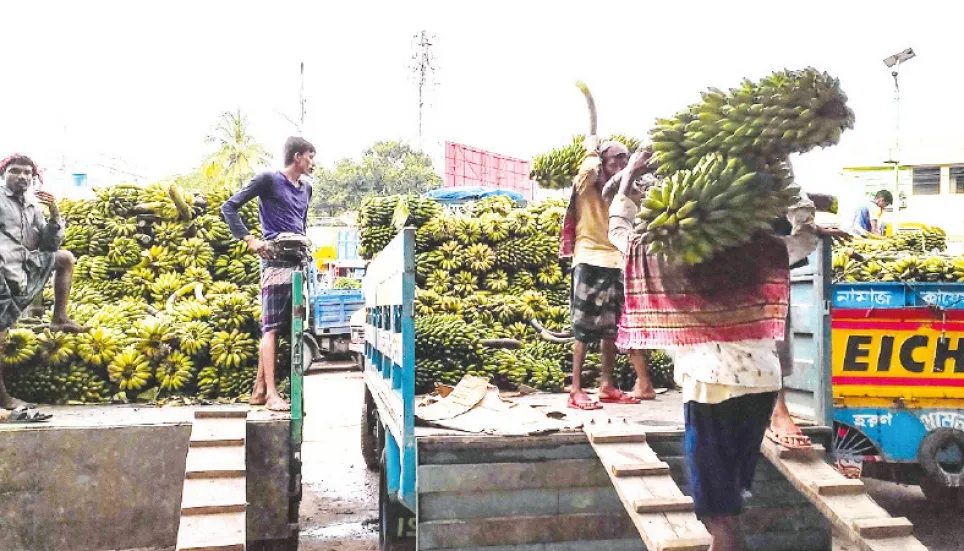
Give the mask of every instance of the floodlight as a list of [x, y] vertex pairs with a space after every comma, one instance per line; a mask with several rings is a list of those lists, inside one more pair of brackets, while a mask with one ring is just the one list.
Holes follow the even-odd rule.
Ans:
[[915, 57], [916, 55], [912, 48], [908, 48], [904, 50], [886, 58], [883, 61], [888, 68], [894, 67], [896, 65], [907, 61]]

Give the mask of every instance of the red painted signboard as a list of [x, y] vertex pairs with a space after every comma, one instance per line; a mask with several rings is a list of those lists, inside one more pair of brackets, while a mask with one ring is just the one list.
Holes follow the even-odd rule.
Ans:
[[478, 186], [519, 192], [528, 199], [532, 198], [533, 183], [528, 179], [532, 164], [528, 161], [506, 156], [456, 143], [445, 142], [445, 164], [444, 187]]

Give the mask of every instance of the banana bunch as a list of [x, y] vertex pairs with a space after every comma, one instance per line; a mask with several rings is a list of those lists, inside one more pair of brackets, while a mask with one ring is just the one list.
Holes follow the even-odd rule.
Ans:
[[549, 236], [560, 235], [562, 226], [566, 213], [565, 207], [552, 207], [538, 215], [538, 230], [541, 234]]
[[93, 239], [95, 228], [90, 226], [68, 225], [65, 230], [63, 248], [72, 252], [75, 256], [79, 257], [88, 254], [92, 238]]
[[172, 222], [180, 219], [180, 214], [177, 206], [172, 198], [170, 190], [175, 184], [167, 184], [160, 182], [146, 186], [141, 193], [141, 202], [134, 207], [133, 212], [137, 214], [148, 214], [156, 217], [162, 220]]
[[467, 216], [457, 216], [452, 219], [454, 230], [454, 236], [457, 242], [463, 246], [467, 246], [471, 244], [480, 242], [482, 238], [483, 227], [480, 219]]
[[476, 275], [471, 272], [465, 271], [460, 271], [454, 274], [452, 281], [452, 288], [454, 293], [460, 296], [467, 296], [477, 291], [478, 289], [478, 280]]
[[401, 196], [395, 195], [387, 197], [369, 196], [363, 199], [359, 213], [359, 223], [361, 227], [390, 227], [394, 213]]
[[194, 364], [188, 356], [178, 351], [173, 351], [160, 360], [159, 364], [155, 372], [155, 377], [162, 391], [178, 391], [183, 389], [192, 381], [194, 374]]
[[27, 363], [34, 357], [38, 350], [38, 339], [34, 332], [27, 329], [14, 328], [9, 330], [3, 346], [3, 355], [2, 362], [3, 366], [11, 367], [15, 367], [23, 365]]
[[112, 240], [106, 257], [112, 271], [119, 271], [123, 272], [139, 263], [141, 259], [141, 249], [137, 240], [131, 237], [122, 237], [116, 237]]
[[498, 218], [504, 217], [510, 213], [516, 208], [516, 204], [510, 197], [502, 195], [493, 195], [479, 200], [467, 206], [465, 210], [470, 216], [478, 218], [484, 217], [488, 215], [494, 215]]
[[476, 274], [482, 274], [488, 272], [493, 268], [496, 259], [495, 254], [491, 248], [486, 243], [477, 243], [469, 246], [465, 251], [462, 258], [463, 264], [472, 272]]
[[358, 279], [349, 277], [340, 277], [335, 280], [333, 288], [337, 290], [341, 290], [362, 289], [362, 281]]
[[241, 369], [257, 352], [257, 342], [247, 333], [235, 329], [230, 332], [222, 331], [215, 333], [211, 340], [210, 347], [210, 356], [214, 365], [222, 368], [235, 369]]
[[110, 394], [110, 387], [99, 375], [82, 364], [75, 363], [70, 365], [66, 375], [61, 377], [62, 382], [56, 389], [63, 394], [63, 400], [68, 403], [100, 403], [105, 402]]
[[86, 363], [96, 367], [102, 367], [108, 365], [119, 352], [122, 336], [121, 332], [104, 327], [94, 327], [91, 331], [77, 335], [77, 353]]
[[248, 394], [251, 390], [257, 374], [257, 367], [247, 367], [239, 369], [222, 369], [219, 378], [219, 395], [223, 398], [237, 398]]
[[177, 339], [179, 342], [181, 350], [191, 356], [196, 356], [209, 347], [214, 334], [213, 330], [209, 324], [199, 320], [182, 323], [177, 329]]
[[483, 286], [486, 290], [498, 293], [506, 291], [509, 286], [509, 278], [506, 271], [500, 269], [491, 272], [484, 278]]
[[179, 222], [173, 221], [171, 222], [160, 222], [153, 225], [153, 244], [170, 249], [174, 248], [186, 238], [186, 227]]
[[721, 153], [730, 157], [786, 156], [792, 153], [804, 153], [818, 146], [825, 147], [837, 144], [843, 131], [854, 127], [854, 115], [836, 78], [811, 68], [800, 71], [778, 71], [756, 83], [745, 79], [740, 87], [725, 91], [712, 88], [702, 94], [702, 100], [669, 119], [659, 120], [651, 132], [652, 145], [659, 175], [667, 176], [684, 169], [692, 169], [709, 153]]
[[444, 295], [448, 293], [452, 284], [452, 282], [449, 271], [438, 269], [433, 271], [427, 278], [425, 286], [426, 290], [431, 291], [439, 295]]
[[44, 331], [37, 336], [37, 354], [42, 363], [47, 363], [53, 366], [62, 366], [66, 365], [75, 357], [76, 351], [76, 339], [73, 334], [58, 332], [51, 332], [49, 329]]
[[435, 200], [417, 195], [412, 194], [399, 197], [396, 203], [391, 216], [391, 223], [396, 231], [408, 226], [420, 227], [433, 218], [442, 214], [444, 208]]
[[132, 390], [136, 391], [144, 388], [150, 383], [152, 376], [152, 371], [149, 359], [133, 346], [129, 346], [123, 350], [112, 359], [107, 367], [108, 374], [110, 381], [116, 384], [121, 391]]
[[168, 354], [171, 349], [175, 336], [168, 320], [156, 317], [146, 317], [135, 322], [128, 333], [131, 343], [135, 350], [150, 360], [155, 361]]
[[208, 242], [198, 237], [183, 240], [177, 247], [176, 264], [184, 268], [205, 268], [212, 263], [214, 256], [214, 250]]
[[480, 220], [484, 240], [491, 245], [495, 245], [506, 239], [510, 233], [509, 223], [505, 215], [494, 212], [488, 212], [481, 215]]
[[212, 298], [210, 302], [211, 306], [211, 324], [226, 331], [241, 330], [247, 326], [251, 319], [251, 302], [247, 295], [239, 292], [223, 295], [219, 295]]
[[96, 200], [99, 204], [102, 213], [105, 218], [118, 217], [123, 218], [128, 216], [141, 201], [142, 189], [140, 186], [131, 184], [121, 184], [101, 189], [95, 191]]
[[359, 254], [365, 259], [370, 259], [375, 256], [390, 243], [397, 233], [393, 227], [389, 226], [384, 226], [364, 227], [360, 232], [359, 247]]
[[195, 236], [210, 243], [220, 246], [231, 242], [232, 236], [227, 225], [219, 215], [204, 214], [194, 219], [192, 227]]
[[115, 239], [122, 237], [134, 237], [137, 232], [137, 226], [135, 221], [123, 218], [109, 218], [104, 221], [104, 228], [110, 238]]
[[518, 296], [535, 287], [535, 278], [532, 273], [524, 270], [518, 270], [510, 279], [510, 284], [509, 293], [512, 295]]
[[209, 366], [201, 369], [198, 373], [197, 381], [198, 395], [204, 398], [217, 398], [220, 388], [220, 376], [217, 368]]
[[690, 264], [696, 264], [707, 260], [723, 249], [740, 244], [750, 239], [755, 232], [769, 228], [775, 218], [781, 215], [800, 190], [794, 186], [785, 186], [782, 173], [775, 176], [771, 172], [757, 171], [754, 166], [738, 158], [727, 158], [715, 153], [704, 156], [691, 170], [685, 169], [674, 173], [650, 190], [637, 217], [637, 231], [642, 234], [650, 253], [666, 253]]

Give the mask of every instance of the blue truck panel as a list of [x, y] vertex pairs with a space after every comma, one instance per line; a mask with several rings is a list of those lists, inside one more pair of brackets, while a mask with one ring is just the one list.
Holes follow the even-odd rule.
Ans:
[[339, 260], [355, 260], [359, 259], [359, 232], [356, 230], [340, 230], [337, 235], [336, 258]]
[[959, 283], [875, 282], [873, 283], [836, 283], [833, 287], [833, 308], [866, 309], [870, 308], [887, 309], [899, 309], [909, 307], [920, 307], [932, 305], [947, 309], [964, 309], [964, 287]]
[[312, 325], [315, 334], [350, 334], [350, 318], [353, 313], [365, 306], [363, 290], [357, 289], [355, 290], [321, 290], [311, 299], [312, 315]]

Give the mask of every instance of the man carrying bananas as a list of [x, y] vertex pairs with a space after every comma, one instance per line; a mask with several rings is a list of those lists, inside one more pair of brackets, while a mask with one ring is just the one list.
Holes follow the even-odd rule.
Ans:
[[673, 261], [672, 255], [649, 255], [642, 235], [635, 231], [634, 221], [639, 208], [634, 200], [634, 179], [646, 169], [646, 152], [637, 152], [618, 176], [620, 187], [611, 205], [609, 238], [625, 257], [625, 305], [619, 323], [616, 345], [627, 350], [666, 348], [672, 351], [676, 378], [683, 392], [685, 428], [684, 448], [695, 512], [713, 537], [712, 549], [729, 551], [743, 549], [743, 535], [740, 520], [745, 494], [750, 488], [762, 443], [781, 384], [781, 368], [776, 345], [783, 339], [789, 300], [789, 261], [786, 244], [778, 237], [761, 231], [748, 242], [708, 261], [693, 266]]
[[883, 228], [881, 222], [884, 210], [893, 203], [893, 195], [888, 190], [881, 190], [876, 193], [873, 201], [857, 209], [854, 216], [851, 226], [852, 233], [860, 237], [877, 237], [883, 235]]
[[[87, 331], [67, 316], [67, 304], [71, 287], [75, 257], [68, 251], [58, 249], [63, 241], [65, 228], [55, 198], [49, 193], [37, 190], [33, 193], [27, 193], [36, 178], [42, 184], [41, 176], [35, 163], [28, 156], [13, 154], [0, 162], [0, 171], [5, 183], [0, 198], [0, 270], [3, 276], [0, 280], [0, 349], [9, 329], [15, 324], [22, 313], [42, 292], [50, 276], [54, 272], [54, 310], [49, 328], [53, 331], [78, 333]], [[37, 406], [9, 396], [0, 371], [0, 419], [15, 421], [39, 421], [51, 417], [31, 410]], [[41, 206], [49, 208], [50, 219], [45, 219]]]
[[568, 406], [575, 409], [590, 410], [602, 408], [598, 402], [591, 400], [581, 387], [581, 372], [589, 344], [599, 341], [601, 350], [601, 369], [599, 403], [637, 404], [642, 399], [654, 399], [656, 395], [649, 378], [642, 351], [633, 351], [630, 358], [637, 374], [637, 383], [632, 395], [625, 394], [612, 383], [612, 373], [616, 351], [614, 343], [618, 321], [623, 305], [623, 256], [608, 239], [608, 205], [601, 192], [606, 184], [627, 165], [629, 151], [623, 144], [613, 141], [606, 142], [600, 147], [598, 136], [588, 136], [585, 141], [587, 156], [574, 180], [570, 205], [563, 224], [561, 257], [572, 256], [572, 323], [575, 346], [573, 356], [573, 376]]
[[[277, 255], [271, 241], [285, 232], [305, 237], [307, 228], [307, 217], [312, 191], [310, 183], [302, 181], [302, 177], [312, 173], [315, 147], [302, 137], [289, 137], [284, 146], [285, 168], [280, 171], [265, 172], [257, 176], [222, 205], [222, 214], [233, 235], [247, 244], [250, 249], [262, 257], [262, 337], [259, 356], [259, 368], [249, 402], [252, 405], [266, 405], [269, 410], [287, 412], [290, 408], [278, 391], [275, 378], [278, 332], [289, 325], [292, 311], [291, 276], [298, 267], [297, 263]], [[259, 216], [265, 240], [258, 239], [247, 230], [239, 214], [239, 208], [255, 197], [259, 198]]]

